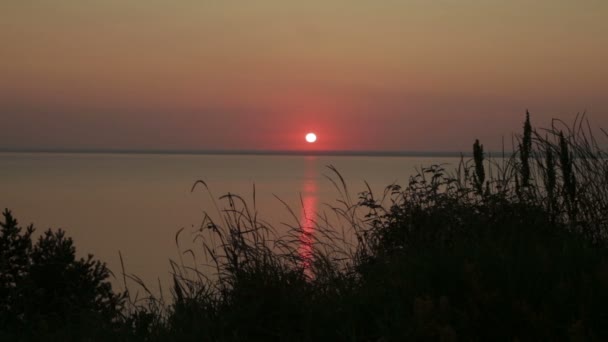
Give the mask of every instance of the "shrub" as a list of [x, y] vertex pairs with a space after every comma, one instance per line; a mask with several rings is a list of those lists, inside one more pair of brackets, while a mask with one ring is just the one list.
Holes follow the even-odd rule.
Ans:
[[120, 319], [124, 300], [124, 295], [114, 293], [108, 280], [111, 273], [104, 263], [95, 260], [91, 254], [86, 258], [77, 259], [73, 241], [61, 230], [56, 231], [48, 230], [33, 244], [32, 237], [35, 230], [31, 225], [24, 230], [18, 226], [10, 211], [4, 210], [4, 222], [0, 222], [0, 306], [0, 330], [5, 334], [33, 338], [80, 339], [86, 336], [106, 336], [112, 332]]

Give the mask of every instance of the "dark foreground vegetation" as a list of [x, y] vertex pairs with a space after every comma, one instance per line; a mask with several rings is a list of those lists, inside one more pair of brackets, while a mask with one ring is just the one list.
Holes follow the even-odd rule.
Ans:
[[[32, 229], [21, 230], [7, 211], [0, 235], [0, 340], [231, 341], [389, 341], [412, 340], [447, 341], [608, 340], [608, 160], [583, 119], [569, 127], [558, 122], [547, 130], [532, 130], [527, 115], [523, 134], [517, 138], [514, 154], [493, 159], [485, 155], [478, 140], [473, 146], [474, 158], [448, 170], [439, 164], [422, 169], [406, 186], [391, 185], [380, 197], [365, 191], [353, 204], [339, 173], [331, 178], [343, 197], [324, 214], [314, 214], [279, 237], [273, 229], [258, 219], [256, 211], [237, 195], [224, 196], [225, 209], [219, 209], [220, 219], [205, 218], [195, 240], [203, 244], [197, 257], [210, 263], [213, 271], [203, 268], [201, 260], [190, 266], [182, 261], [171, 263], [175, 278], [170, 302], [150, 294], [141, 299], [130, 293], [113, 294], [108, 282], [110, 271], [94, 259], [75, 260], [72, 242], [61, 233], [46, 232], [35, 245], [31, 240]], [[123, 274], [125, 280], [139, 282], [137, 278]]]

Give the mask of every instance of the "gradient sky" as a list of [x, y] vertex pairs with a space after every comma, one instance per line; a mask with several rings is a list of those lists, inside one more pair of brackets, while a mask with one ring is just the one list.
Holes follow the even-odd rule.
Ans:
[[320, 137], [315, 149], [437, 151], [468, 151], [477, 137], [489, 148], [499, 148], [502, 136], [509, 140], [512, 132], [519, 132], [526, 108], [530, 109], [535, 125], [547, 126], [553, 117], [571, 121], [578, 112], [586, 111], [593, 125], [608, 127], [608, 0], [509, 0], [427, 0], [339, 1], [335, 0], [277, 1], [61, 0], [3, 0], [0, 5], [0, 149], [60, 148], [81, 149], [306, 149], [305, 132], [314, 130]]

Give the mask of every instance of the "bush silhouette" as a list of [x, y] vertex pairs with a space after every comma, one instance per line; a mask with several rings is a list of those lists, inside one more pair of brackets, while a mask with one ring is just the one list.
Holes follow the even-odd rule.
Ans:
[[119, 320], [124, 300], [124, 295], [114, 293], [108, 280], [111, 273], [104, 263], [95, 260], [91, 254], [86, 258], [77, 259], [72, 239], [65, 236], [65, 232], [61, 230], [53, 231], [49, 229], [40, 237], [36, 243], [32, 243], [32, 236], [35, 230], [31, 224], [24, 231], [8, 209], [3, 212], [4, 222], [0, 222], [0, 331], [9, 336], [17, 336], [27, 334], [43, 337], [52, 336], [63, 339], [77, 339], [90, 334], [108, 334]]

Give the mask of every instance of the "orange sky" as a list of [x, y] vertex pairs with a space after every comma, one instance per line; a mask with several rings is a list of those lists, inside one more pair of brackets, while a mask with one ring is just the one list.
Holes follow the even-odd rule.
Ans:
[[428, 0], [343, 1], [331, 0], [287, 1], [170, 1], [166, 0], [40, 1], [7, 0], [0, 3], [0, 123], [0, 148], [143, 149], [270, 149], [287, 150], [309, 148], [304, 141], [306, 131], [316, 131], [319, 137], [315, 149], [376, 150], [468, 151], [475, 137], [491, 148], [499, 148], [502, 137], [520, 129], [526, 107], [531, 110], [535, 124], [548, 125], [552, 116], [570, 121], [577, 112], [586, 111], [594, 124], [608, 128], [608, 0], [565, 1], [561, 0], [512, 1]]

